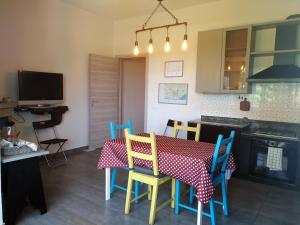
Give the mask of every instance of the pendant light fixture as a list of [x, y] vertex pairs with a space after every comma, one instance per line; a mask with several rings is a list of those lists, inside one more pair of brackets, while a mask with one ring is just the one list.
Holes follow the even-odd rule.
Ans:
[[136, 32], [136, 37], [135, 46], [133, 51], [134, 55], [138, 55], [139, 53], [138, 43], [137, 38], [137, 34]]
[[[136, 37], [134, 49], [134, 55], [138, 55], [139, 53], [137, 34], [141, 32], [150, 31], [150, 35], [148, 49], [148, 53], [152, 54], [154, 49], [153, 45], [152, 32], [153, 30], [162, 29], [167, 29], [167, 35], [164, 47], [165, 52], [169, 52], [171, 49], [169, 33], [169, 28], [177, 26], [185, 26], [185, 30], [184, 39], [181, 46], [182, 50], [186, 51], [188, 46], [187, 41], [188, 37], [187, 32], [187, 22], [179, 22], [177, 17], [174, 16], [162, 3], [163, 0], [157, 0], [158, 4], [146, 21], [143, 25], [141, 29], [136, 30], [135, 35], [136, 33]], [[171, 24], [168, 24], [159, 26], [151, 27], [147, 27], [147, 25], [150, 20], [160, 7], [166, 12], [173, 18], [175, 22]]]
[[168, 26], [167, 29], [167, 35], [165, 44], [164, 48], [165, 52], [169, 52], [171, 50], [170, 41], [169, 35], [168, 32]]
[[148, 49], [148, 53], [152, 54], [154, 49], [153, 46], [152, 34], [152, 30], [150, 30], [150, 36]]
[[186, 24], [185, 28], [184, 41], [183, 39], [182, 46], [182, 50], [185, 51], [186, 51], [188, 47], [187, 42], [188, 37], [187, 32], [187, 26]]

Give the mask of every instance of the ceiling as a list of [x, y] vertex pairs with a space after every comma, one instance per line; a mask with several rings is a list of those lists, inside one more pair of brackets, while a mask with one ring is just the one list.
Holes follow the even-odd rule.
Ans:
[[[111, 18], [114, 20], [120, 20], [137, 16], [147, 15], [150, 14], [157, 4], [157, 0], [61, 0], [67, 3], [72, 4], [83, 9], [90, 11], [97, 14], [106, 16]], [[172, 10], [183, 8], [199, 4], [216, 1], [217, 0], [164, 0], [163, 3], [165, 6]]]

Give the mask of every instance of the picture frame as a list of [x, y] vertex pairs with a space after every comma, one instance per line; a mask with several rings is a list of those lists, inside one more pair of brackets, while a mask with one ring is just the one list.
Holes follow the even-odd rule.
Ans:
[[175, 60], [173, 61], [165, 61], [164, 73], [164, 77], [170, 78], [173, 77], [183, 77], [184, 61], [182, 60]]
[[158, 103], [161, 104], [168, 104], [187, 105], [188, 103], [188, 84], [186, 83], [159, 83], [158, 92]]

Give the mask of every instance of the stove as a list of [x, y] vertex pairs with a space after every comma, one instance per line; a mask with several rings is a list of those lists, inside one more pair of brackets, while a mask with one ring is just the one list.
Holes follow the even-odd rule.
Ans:
[[299, 154], [298, 148], [300, 141], [299, 134], [300, 128], [298, 124], [266, 121], [254, 121], [250, 126], [248, 133], [250, 136], [250, 175], [263, 180], [278, 183], [291, 185], [295, 185], [298, 176], [297, 171]]
[[288, 123], [270, 122], [256, 122], [251, 125], [249, 132], [249, 134], [260, 137], [271, 138], [294, 141], [300, 141], [300, 134], [299, 136], [300, 130], [298, 125]]
[[270, 138], [274, 138], [288, 140], [295, 141], [299, 140], [299, 137], [297, 132], [289, 131], [284, 132], [280, 131], [272, 130], [257, 130], [253, 132], [252, 131], [252, 135], [263, 137]]
[[[232, 150], [236, 163], [237, 168], [235, 175], [241, 178], [285, 188], [300, 191], [300, 123], [293, 123], [269, 121], [255, 120], [244, 118], [235, 118], [208, 116], [201, 116], [201, 119], [189, 121], [189, 126], [196, 126], [199, 122], [203, 125], [201, 128], [201, 141], [215, 143], [219, 134], [223, 134], [224, 136], [228, 136], [230, 130], [236, 130], [237, 135], [235, 139], [235, 143]], [[194, 135], [189, 134], [188, 138], [194, 141]]]

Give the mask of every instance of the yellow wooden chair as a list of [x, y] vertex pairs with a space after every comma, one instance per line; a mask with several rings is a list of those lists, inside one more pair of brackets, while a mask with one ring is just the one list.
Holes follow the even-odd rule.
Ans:
[[179, 131], [181, 131], [194, 132], [195, 134], [195, 141], [199, 141], [200, 135], [200, 124], [198, 123], [196, 127], [191, 127], [180, 125], [175, 120], [173, 132], [173, 137], [176, 138], [178, 134]]
[[[125, 129], [126, 145], [127, 149], [129, 169], [129, 173], [127, 191], [125, 207], [125, 214], [129, 214], [130, 210], [131, 203], [147, 195], [149, 200], [151, 200], [150, 214], [149, 219], [149, 224], [154, 224], [156, 212], [170, 203], [172, 208], [174, 208], [175, 188], [175, 179], [172, 178], [159, 173], [158, 167], [157, 150], [156, 141], [156, 137], [154, 133], [150, 133], [150, 137], [146, 137], [134, 135], [130, 134], [128, 129]], [[171, 198], [164, 202], [160, 206], [156, 206], [157, 202], [158, 188], [160, 185], [165, 183], [172, 180], [172, 185]], [[138, 196], [131, 199], [132, 195], [132, 189], [133, 181], [136, 181], [144, 183], [148, 185], [148, 191]], [[151, 145], [151, 154], [142, 153], [135, 151], [132, 147], [132, 141], [137, 142], [143, 143], [147, 143]], [[153, 169], [148, 169], [143, 167], [139, 167], [134, 165], [134, 158], [152, 161]]]

